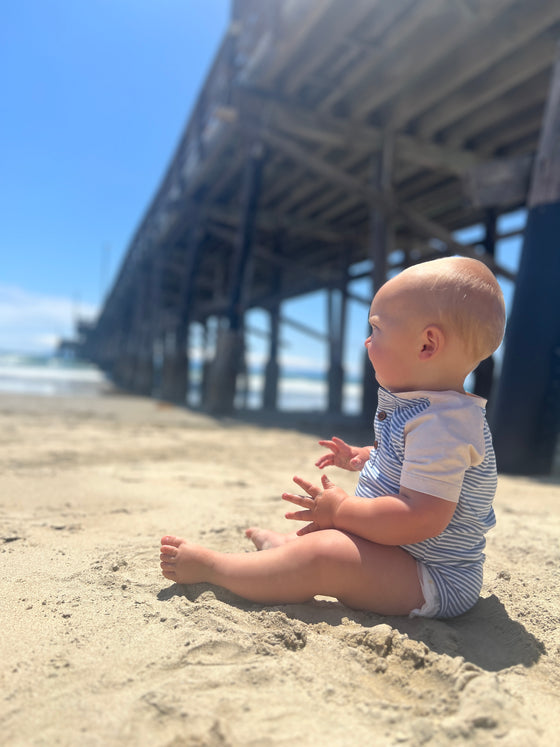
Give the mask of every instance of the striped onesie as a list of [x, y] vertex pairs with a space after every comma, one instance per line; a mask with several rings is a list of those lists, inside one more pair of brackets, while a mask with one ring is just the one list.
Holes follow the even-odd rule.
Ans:
[[425, 598], [427, 585], [436, 591], [429, 611], [417, 610], [417, 614], [435, 617], [453, 617], [470, 609], [478, 599], [482, 583], [485, 540], [484, 534], [496, 524], [492, 504], [497, 484], [497, 475], [491, 436], [485, 416], [485, 400], [476, 396], [450, 391], [438, 392], [424, 391], [393, 394], [380, 387], [378, 394], [378, 407], [374, 423], [375, 441], [369, 459], [360, 474], [356, 495], [373, 499], [381, 495], [398, 494], [401, 486], [457, 503], [453, 517], [444, 531], [436, 537], [403, 546], [417, 561]]

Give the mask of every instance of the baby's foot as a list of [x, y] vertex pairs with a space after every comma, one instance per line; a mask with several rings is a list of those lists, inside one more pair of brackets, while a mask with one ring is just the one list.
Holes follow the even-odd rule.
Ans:
[[297, 534], [285, 534], [258, 527], [250, 527], [245, 530], [245, 534], [254, 544], [258, 550], [265, 550], [280, 546], [297, 538]]
[[161, 541], [160, 566], [165, 577], [179, 584], [185, 584], [196, 583], [208, 580], [208, 573], [210, 561], [210, 551], [200, 546], [188, 544], [185, 540], [174, 536], [164, 536]]

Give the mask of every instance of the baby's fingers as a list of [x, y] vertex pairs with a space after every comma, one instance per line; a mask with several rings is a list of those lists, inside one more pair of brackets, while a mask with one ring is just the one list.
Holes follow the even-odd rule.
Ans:
[[302, 510], [304, 511], [288, 512], [285, 514], [285, 518], [290, 520], [303, 521], [311, 521], [312, 517], [312, 510]]
[[341, 450], [348, 451], [350, 448], [348, 444], [343, 440], [335, 436], [332, 438], [332, 442], [334, 446], [337, 450]]
[[334, 466], [334, 458], [333, 454], [325, 454], [318, 459], [315, 464], [320, 470], [328, 466]]
[[301, 536], [320, 530], [320, 527], [315, 522], [311, 522], [297, 530], [296, 535]]
[[312, 507], [314, 502], [313, 499], [308, 496], [298, 495], [300, 494], [282, 493], [282, 499], [308, 509]]
[[320, 489], [315, 486], [310, 482], [304, 479], [294, 475], [293, 480], [298, 486], [302, 488], [314, 499], [317, 495], [317, 494], [321, 492]]

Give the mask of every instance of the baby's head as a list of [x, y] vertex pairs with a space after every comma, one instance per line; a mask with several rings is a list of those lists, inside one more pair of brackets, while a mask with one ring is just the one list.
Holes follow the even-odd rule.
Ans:
[[472, 369], [496, 350], [502, 341], [506, 320], [504, 299], [501, 289], [495, 277], [488, 267], [479, 260], [463, 257], [449, 257], [418, 264], [403, 271], [399, 277], [410, 282], [410, 287], [416, 290], [416, 303], [420, 305], [419, 312], [458, 336], [472, 362]]
[[[375, 352], [387, 338], [385, 333], [399, 329], [406, 331], [406, 336], [401, 338], [399, 347], [410, 345], [415, 350], [408, 378], [413, 386], [419, 377], [418, 387], [428, 385], [441, 366], [450, 370], [443, 379], [453, 380], [452, 369], [456, 369], [456, 381], [467, 376], [479, 363], [494, 352], [502, 340], [505, 323], [505, 307], [502, 292], [492, 272], [479, 260], [461, 257], [449, 257], [422, 263], [406, 269], [383, 285], [372, 302], [372, 319], [385, 316], [385, 327], [381, 326], [377, 342], [375, 327], [368, 349], [378, 377], [383, 364], [382, 356]], [[407, 361], [403, 360], [399, 364], [406, 367]]]

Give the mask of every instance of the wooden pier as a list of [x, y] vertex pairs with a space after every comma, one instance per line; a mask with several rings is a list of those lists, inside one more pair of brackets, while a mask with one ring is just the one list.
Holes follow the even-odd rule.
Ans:
[[[560, 170], [557, 104], [560, 73], [555, 65], [560, 37], [560, 3], [543, 0], [390, 0], [232, 0], [230, 24], [168, 168], [129, 245], [127, 254], [95, 325], [83, 337], [83, 351], [127, 391], [153, 395], [155, 376], [160, 397], [184, 404], [189, 383], [192, 324], [218, 325], [214, 359], [204, 369], [203, 408], [219, 415], [233, 410], [238, 377], [244, 366], [245, 312], [264, 308], [270, 319], [269, 352], [263, 395], [264, 408], [274, 409], [277, 404], [279, 327], [286, 323], [281, 306], [288, 299], [322, 289], [329, 294], [328, 412], [340, 414], [345, 373], [343, 355], [347, 300], [364, 303], [364, 320], [371, 297], [356, 296], [351, 287], [359, 265], [370, 278], [372, 293], [392, 271], [435, 257], [459, 254], [481, 258], [497, 275], [516, 281], [515, 273], [501, 264], [495, 250], [497, 221], [501, 214], [523, 207], [547, 212], [547, 220], [525, 242], [518, 285], [533, 289], [514, 301], [514, 317], [523, 303], [525, 322], [512, 328], [505, 357], [493, 415], [502, 444], [512, 437], [508, 418], [527, 385], [511, 375], [523, 348], [519, 340], [533, 324], [547, 329], [531, 363], [539, 383], [532, 415], [522, 419], [528, 434], [540, 431], [543, 407], [547, 414], [545, 458], [534, 464], [530, 458], [519, 471], [550, 471], [558, 430], [560, 318], [560, 294], [549, 289], [560, 287], [558, 228], [560, 191], [537, 188], [543, 158]], [[457, 240], [457, 230], [477, 224], [485, 225], [485, 238], [474, 246]], [[374, 377], [367, 371], [363, 384], [364, 411], [370, 420], [375, 398]], [[504, 467], [512, 472], [531, 451], [530, 437], [512, 463], [497, 443]], [[476, 386], [486, 393], [491, 389], [491, 363], [479, 370]], [[526, 305], [544, 293], [548, 299], [534, 308]], [[549, 252], [541, 255], [533, 245], [544, 240]], [[553, 135], [543, 136], [545, 112]]]

